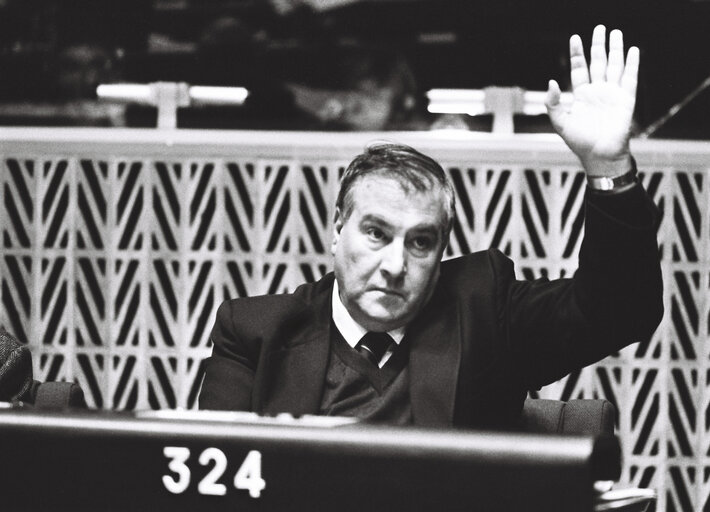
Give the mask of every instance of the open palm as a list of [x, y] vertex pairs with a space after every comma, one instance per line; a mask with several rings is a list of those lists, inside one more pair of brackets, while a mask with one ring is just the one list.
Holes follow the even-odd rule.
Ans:
[[629, 157], [629, 141], [636, 95], [639, 54], [637, 48], [631, 47], [624, 64], [623, 34], [617, 30], [611, 31], [607, 59], [605, 29], [602, 25], [596, 27], [593, 34], [591, 52], [591, 65], [587, 67], [581, 40], [576, 34], [570, 40], [571, 79], [574, 98], [571, 106], [563, 106], [560, 102], [560, 87], [554, 80], [550, 81], [546, 101], [550, 118], [555, 129], [574, 153], [579, 157], [589, 173], [594, 174], [599, 167], [594, 165], [596, 161], [618, 161]]

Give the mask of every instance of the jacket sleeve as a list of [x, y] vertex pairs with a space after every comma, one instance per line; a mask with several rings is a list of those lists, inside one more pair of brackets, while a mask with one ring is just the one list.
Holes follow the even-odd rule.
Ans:
[[607, 356], [632, 343], [650, 339], [663, 316], [662, 280], [656, 235], [659, 219], [658, 211], [641, 186], [637, 185], [628, 191], [613, 195], [603, 195], [587, 192], [585, 234], [580, 251], [578, 270], [572, 279], [515, 281], [509, 261], [496, 263], [501, 282], [497, 288], [501, 295], [497, 301], [504, 308], [500, 316], [524, 385], [529, 389], [536, 389]]
[[245, 341], [236, 328], [235, 320], [239, 307], [236, 301], [226, 301], [218, 309], [215, 325], [211, 333], [210, 338], [213, 344], [213, 354], [204, 363], [204, 378], [199, 398], [199, 409], [228, 410], [251, 410], [251, 399], [256, 363], [258, 356], [258, 348]]

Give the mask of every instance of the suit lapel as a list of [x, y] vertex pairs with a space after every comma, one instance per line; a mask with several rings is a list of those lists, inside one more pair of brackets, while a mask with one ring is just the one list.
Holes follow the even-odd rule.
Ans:
[[410, 397], [415, 425], [431, 427], [451, 426], [453, 422], [454, 406], [460, 365], [461, 351], [457, 301], [447, 300], [442, 292], [434, 295], [425, 309], [407, 329], [407, 337], [410, 348], [409, 370], [410, 388]]
[[[294, 317], [298, 318], [290, 332], [282, 332], [284, 343], [276, 344], [266, 353], [263, 368], [256, 389], [260, 391], [255, 400], [257, 412], [268, 414], [287, 412], [294, 414], [317, 414], [321, 403], [330, 352], [331, 306], [332, 284], [319, 294]], [[409, 381], [410, 397], [415, 424], [422, 426], [452, 426], [461, 354], [459, 313], [456, 301], [451, 299], [439, 288], [423, 311], [407, 329], [406, 342], [409, 347]]]
[[319, 411], [324, 385], [330, 350], [331, 299], [332, 283], [325, 292], [317, 293], [310, 305], [304, 305], [304, 309], [296, 316], [298, 320], [285, 328], [281, 336], [284, 342], [276, 344], [265, 355], [261, 385], [255, 388], [263, 390], [256, 400], [258, 412], [269, 414], [288, 412], [299, 415], [306, 414], [315, 414]]

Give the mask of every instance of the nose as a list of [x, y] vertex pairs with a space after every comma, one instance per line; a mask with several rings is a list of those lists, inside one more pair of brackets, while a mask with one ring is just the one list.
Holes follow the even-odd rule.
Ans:
[[390, 279], [397, 279], [403, 277], [407, 270], [407, 256], [403, 241], [396, 240], [392, 240], [387, 246], [381, 249], [382, 258], [380, 264], [380, 270], [384, 276]]

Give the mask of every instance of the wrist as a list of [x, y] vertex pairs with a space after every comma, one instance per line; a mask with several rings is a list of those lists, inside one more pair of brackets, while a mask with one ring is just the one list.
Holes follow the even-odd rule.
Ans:
[[632, 157], [630, 153], [626, 153], [616, 158], [590, 158], [581, 161], [588, 178], [615, 178], [627, 174], [632, 168], [635, 169], [635, 165]]
[[635, 170], [629, 170], [626, 174], [612, 178], [604, 177], [587, 177], [588, 185], [591, 190], [601, 193], [613, 193], [627, 190], [633, 187], [637, 182], [636, 174]]
[[634, 160], [629, 154], [627, 160], [623, 161], [618, 165], [604, 167], [604, 173], [592, 174], [587, 168], [587, 180], [589, 188], [594, 191], [602, 193], [612, 193], [619, 192], [630, 189], [638, 182], [637, 177], [637, 168]]

